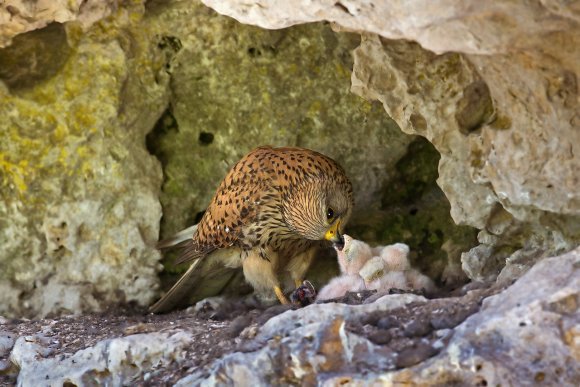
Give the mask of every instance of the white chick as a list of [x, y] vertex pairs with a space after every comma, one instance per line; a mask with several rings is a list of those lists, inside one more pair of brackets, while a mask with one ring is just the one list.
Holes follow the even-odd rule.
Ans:
[[320, 300], [325, 300], [337, 298], [344, 296], [348, 291], [353, 292], [360, 291], [365, 289], [365, 284], [362, 278], [358, 275], [341, 275], [341, 276], [333, 278], [329, 283], [320, 290], [317, 297], [317, 301]]
[[386, 271], [386, 267], [384, 262], [382, 258], [377, 256], [372, 258], [368, 260], [365, 264], [360, 270], [358, 274], [364, 279], [365, 283], [369, 283], [374, 281], [380, 278], [385, 275]]
[[364, 265], [372, 256], [371, 249], [369, 245], [362, 241], [354, 239], [351, 236], [344, 234], [344, 246], [342, 250], [336, 249], [338, 257], [338, 262], [342, 273], [349, 275], [356, 275]]
[[426, 294], [430, 294], [434, 293], [437, 289], [434, 283], [430, 278], [425, 275], [414, 269], [410, 269], [405, 272], [405, 276], [408, 283], [411, 288], [415, 290], [420, 290], [424, 289]]
[[387, 267], [383, 258], [378, 256], [377, 256], [370, 259], [361, 269], [359, 273], [364, 280], [367, 289], [372, 290], [376, 290], [380, 293], [386, 293], [390, 288], [405, 289], [409, 288], [407, 280], [404, 273], [400, 271], [388, 271]]
[[380, 245], [372, 247], [371, 246], [371, 251], [373, 256], [380, 256], [381, 251], [387, 246], [384, 245]]
[[378, 293], [388, 293], [390, 289], [394, 288], [396, 289], [409, 290], [409, 285], [404, 273], [399, 271], [395, 271], [386, 273], [381, 277], [372, 281], [372, 282], [365, 284], [369, 290], [377, 290]]
[[407, 270], [411, 268], [408, 258], [409, 250], [410, 252], [409, 246], [400, 242], [395, 244], [386, 246], [381, 250], [380, 256], [383, 260], [385, 264], [385, 268], [387, 272], [396, 271], [402, 271]]

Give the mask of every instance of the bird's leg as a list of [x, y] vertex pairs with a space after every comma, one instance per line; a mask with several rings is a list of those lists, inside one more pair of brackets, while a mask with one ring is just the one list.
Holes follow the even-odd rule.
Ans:
[[247, 256], [242, 263], [244, 275], [246, 279], [254, 288], [258, 293], [265, 294], [271, 294], [270, 292], [274, 290], [275, 295], [282, 304], [288, 304], [289, 302], [280, 286], [276, 271], [278, 264], [279, 257], [277, 253], [270, 250], [266, 251], [266, 255], [267, 259], [263, 258], [263, 254], [257, 249], [249, 250]]
[[277, 297], [281, 304], [287, 304], [291, 303], [289, 301], [282, 290], [279, 286], [274, 286], [274, 291]]
[[316, 247], [312, 247], [294, 256], [289, 262], [286, 267], [286, 270], [290, 272], [291, 277], [294, 281], [296, 289], [290, 294], [290, 299], [293, 304], [298, 304], [302, 306], [308, 305], [314, 302], [316, 295], [316, 290], [310, 282], [304, 280], [307, 271], [316, 253]]
[[306, 273], [312, 262], [316, 254], [316, 248], [312, 247], [307, 250], [300, 253], [296, 255], [290, 260], [286, 266], [286, 269], [289, 273], [295, 284], [296, 288], [302, 287]]

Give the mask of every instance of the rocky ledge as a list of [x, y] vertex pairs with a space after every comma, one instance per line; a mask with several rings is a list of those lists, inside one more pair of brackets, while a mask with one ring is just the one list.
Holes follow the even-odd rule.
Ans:
[[232, 384], [243, 379], [249, 384], [334, 385], [348, 382], [356, 385], [376, 382], [389, 383], [484, 385], [519, 385], [543, 382], [549, 385], [580, 385], [580, 248], [561, 256], [545, 259], [508, 288], [476, 286], [472, 283], [446, 298], [429, 299], [413, 294], [374, 295], [365, 299], [365, 294], [351, 294], [340, 302], [325, 303], [292, 310], [282, 305], [265, 309], [255, 308], [246, 301], [222, 303], [216, 310], [208, 302], [205, 307], [161, 315], [151, 315], [138, 310], [112, 310], [108, 313], [32, 321], [2, 319], [0, 327], [0, 383], [27, 385], [197, 385]]

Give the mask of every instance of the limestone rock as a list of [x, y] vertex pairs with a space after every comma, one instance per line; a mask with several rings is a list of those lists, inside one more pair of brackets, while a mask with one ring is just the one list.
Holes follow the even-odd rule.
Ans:
[[198, 371], [178, 382], [176, 386], [185, 386], [193, 384], [210, 385], [217, 383], [235, 384], [235, 380], [244, 380], [251, 384], [261, 385], [265, 383], [280, 383], [286, 380], [299, 384], [316, 382], [318, 371], [321, 375], [326, 371], [330, 372], [340, 369], [351, 369], [349, 361], [356, 365], [355, 358], [378, 367], [387, 369], [393, 367], [395, 354], [380, 350], [374, 357], [368, 356], [376, 347], [367, 340], [345, 331], [345, 319], [379, 310], [383, 312], [425, 299], [414, 295], [396, 295], [380, 302], [357, 306], [338, 304], [316, 304], [299, 310], [287, 312], [272, 318], [262, 327], [254, 340], [258, 347], [249, 353], [235, 352], [216, 362], [209, 377], [204, 377], [205, 370]]
[[91, 347], [81, 350], [70, 356], [50, 357], [52, 343], [43, 336], [20, 337], [12, 350], [10, 360], [19, 367], [18, 386], [41, 385], [65, 385], [69, 383], [77, 385], [84, 385], [88, 383], [106, 384], [113, 386], [127, 385], [150, 370], [151, 365], [161, 366], [176, 361], [182, 361], [185, 347], [191, 345], [193, 338], [184, 331], [172, 332], [139, 334], [108, 340], [101, 341]]
[[7, 0], [0, 3], [0, 48], [10, 44], [12, 38], [16, 35], [44, 27], [52, 22], [61, 23], [76, 21], [85, 29], [89, 28], [92, 24], [114, 12], [117, 8], [118, 4], [117, 0], [98, 0], [78, 1], [56, 0], [37, 0], [33, 1], [19, 0]]
[[[493, 192], [486, 187], [475, 184], [469, 179], [461, 179], [467, 175], [469, 155], [468, 150], [461, 144], [465, 141], [454, 116], [445, 110], [453, 110], [459, 102], [464, 88], [481, 80], [475, 69], [471, 66], [458, 54], [448, 54], [437, 56], [423, 49], [419, 45], [407, 42], [383, 40], [375, 35], [366, 35], [355, 52], [355, 67], [353, 71], [352, 90], [366, 98], [380, 100], [393, 118], [401, 123], [402, 130], [419, 134], [430, 140], [441, 154], [438, 183], [450, 199], [452, 217], [458, 223], [467, 223], [481, 229], [493, 208]], [[460, 206], [455, 200], [455, 198], [462, 201]], [[446, 106], [441, 106], [440, 101], [444, 101]]]
[[[580, 8], [576, 3], [515, 1], [508, 4], [472, 1], [418, 2], [387, 1], [383, 2], [341, 1], [302, 2], [226, 1], [204, 0], [207, 5], [242, 22], [269, 28], [279, 28], [301, 23], [326, 20], [336, 23], [339, 28], [363, 32], [362, 45], [356, 50], [352, 90], [368, 99], [381, 101], [389, 114], [406, 133], [423, 135], [432, 142], [441, 154], [438, 182], [451, 203], [451, 214], [456, 222], [474, 226], [498, 237], [493, 244], [485, 244], [491, 253], [485, 258], [475, 251], [463, 255], [463, 266], [475, 278], [491, 278], [497, 275], [506, 262], [495, 259], [511, 249], [503, 278], [516, 278], [539, 258], [571, 249], [580, 242], [580, 180], [576, 177], [580, 166], [579, 104], [577, 80], [580, 70]], [[480, 271], [470, 264], [477, 258], [487, 260]]]
[[[515, 204], [527, 189], [521, 185], [510, 195], [498, 195], [497, 184], [482, 181], [473, 171], [481, 165], [499, 165], [481, 159], [481, 149], [475, 146], [483, 136], [495, 135], [500, 132], [493, 128], [500, 118], [492, 119], [486, 110], [491, 104], [486, 85], [469, 58], [451, 54], [435, 56], [411, 43], [391, 41], [372, 36], [365, 39], [355, 53], [355, 68], [353, 74], [353, 90], [367, 97], [381, 100], [389, 113], [405, 131], [425, 135], [441, 153], [438, 182], [451, 202], [451, 214], [456, 221], [482, 228], [500, 237], [489, 246], [490, 254], [483, 259], [474, 257], [476, 250], [463, 254], [463, 267], [473, 279], [493, 280], [503, 266], [508, 263], [504, 276], [515, 279], [539, 257], [567, 250], [579, 243], [578, 217], [562, 207], [552, 207], [533, 201]], [[501, 172], [497, 171], [493, 174], [499, 180], [519, 169], [527, 184], [537, 184], [537, 190], [544, 190], [549, 186], [562, 186], [558, 183], [545, 181], [569, 175], [576, 169], [577, 159], [571, 158], [559, 163], [563, 170], [553, 174], [540, 173], [535, 175], [520, 170], [537, 162], [544, 163], [559, 158], [558, 154], [546, 152], [538, 159], [514, 163]], [[481, 131], [470, 131], [467, 136], [461, 124], [460, 114], [469, 109], [483, 112], [478, 125], [483, 125]], [[530, 259], [525, 262], [515, 256], [511, 260], [503, 261], [496, 259], [502, 255], [502, 246], [512, 246], [511, 254], [521, 248], [519, 255]], [[576, 142], [577, 134], [567, 130], [565, 121], [562, 126], [565, 133], [561, 136], [555, 135], [564, 142]], [[494, 153], [501, 157], [520, 152], [527, 157], [534, 152], [525, 151], [513, 143], [514, 148], [504, 153]], [[475, 99], [469, 108], [465, 104], [469, 93], [478, 93], [482, 98]], [[520, 120], [522, 127], [537, 120], [529, 116]], [[556, 206], [572, 201], [555, 198], [552, 202]], [[565, 191], [571, 200], [575, 188], [569, 185]], [[536, 145], [522, 145], [545, 148], [544, 141], [539, 139]], [[512, 270], [518, 260], [522, 270], [516, 273]], [[538, 131], [548, 131], [561, 129], [538, 127]], [[515, 177], [506, 179], [511, 185], [518, 181]], [[509, 141], [494, 139], [493, 143], [505, 143]], [[409, 70], [411, 61], [415, 63], [414, 70]], [[392, 86], [386, 86], [389, 79], [393, 80]], [[555, 224], [547, 230], [544, 224]], [[488, 126], [484, 120], [493, 120]], [[471, 262], [481, 267], [479, 271]], [[445, 108], [440, 101], [445, 101]]]
[[[434, 328], [441, 339], [432, 342], [433, 348], [442, 350], [438, 355], [413, 362], [431, 352], [418, 351], [406, 358], [403, 351], [396, 353], [388, 346], [378, 345], [346, 328], [345, 321], [379, 310], [388, 312], [397, 306], [388, 301], [416, 302], [418, 298], [398, 299], [395, 295], [364, 306], [349, 306], [336, 304], [314, 305], [292, 312], [288, 312], [273, 318], [261, 328], [255, 340], [256, 345], [250, 353], [233, 353], [216, 362], [210, 376], [205, 379], [200, 371], [182, 380], [181, 386], [192, 382], [210, 385], [218, 381], [231, 385], [242, 377], [256, 384], [277, 381], [334, 385], [349, 382], [355, 385], [384, 384], [405, 384], [438, 385], [453, 383], [463, 385], [517, 385], [542, 382], [552, 385], [576, 385], [580, 379], [578, 350], [580, 279], [580, 248], [565, 255], [543, 260], [505, 291], [484, 300], [481, 310], [467, 319], [450, 333], [454, 323], [445, 319], [451, 314], [442, 310], [433, 310], [428, 325]], [[407, 335], [421, 335], [428, 331], [417, 316], [410, 325], [403, 327]], [[385, 317], [376, 323], [379, 327], [390, 328], [398, 323]], [[393, 370], [408, 365], [413, 366], [400, 370]]]
[[[140, 28], [145, 8], [137, 3], [119, 11], [114, 18], [99, 22], [84, 35], [74, 24], [47, 32], [40, 31], [18, 36], [19, 45], [0, 50], [1, 61], [17, 57], [34, 57], [39, 49], [48, 45], [55, 36], [62, 36], [53, 47], [64, 58], [56, 72], [38, 69], [37, 76], [20, 76], [12, 71], [37, 71], [35, 66], [3, 66], [0, 86], [0, 173], [1, 177], [0, 210], [1, 225], [0, 230], [0, 314], [30, 316], [100, 310], [108, 304], [134, 302], [147, 306], [156, 296], [159, 253], [154, 249], [161, 212], [158, 196], [162, 176], [159, 164], [145, 149], [145, 136], [167, 105], [168, 77], [164, 74], [165, 52], [159, 48], [152, 29]], [[39, 57], [38, 67], [51, 62]]]
[[457, 328], [448, 346], [439, 356], [408, 370], [364, 379], [389, 383], [444, 384], [452, 382], [469, 385], [484, 383], [488, 385], [535, 384], [542, 382], [548, 385], [576, 385], [580, 380], [579, 351], [580, 311], [578, 302], [580, 295], [580, 248], [565, 255], [544, 260], [535, 266], [512, 286], [502, 293], [484, 300], [482, 310], [469, 318]]
[[508, 3], [484, 3], [473, 1], [466, 3], [460, 0], [447, 0], [435, 3], [425, 0], [409, 2], [403, 0], [373, 1], [347, 0], [343, 1], [323, 0], [313, 3], [307, 0], [288, 2], [281, 0], [255, 0], [251, 1], [229, 0], [201, 0], [208, 6], [243, 23], [255, 25], [270, 29], [284, 28], [293, 25], [326, 20], [352, 30], [370, 32], [392, 39], [406, 39], [419, 42], [422, 46], [436, 53], [451, 51], [464, 52], [472, 54], [490, 54], [515, 49], [529, 48], [535, 44], [542, 43], [541, 38], [566, 29], [580, 21], [580, 6], [574, 3], [556, 2], [535, 3], [531, 7], [521, 0]]
[[195, 223], [196, 215], [205, 209], [220, 182], [234, 163], [257, 145], [298, 146], [314, 149], [336, 159], [346, 170], [353, 183], [357, 208], [361, 211], [378, 208], [381, 192], [387, 188], [391, 168], [405, 153], [413, 137], [403, 134], [378, 105], [367, 102], [349, 92], [353, 62], [351, 52], [359, 43], [358, 34], [337, 34], [326, 24], [312, 24], [279, 31], [269, 31], [241, 24], [229, 18], [216, 14], [198, 2], [174, 2], [168, 7], [159, 7], [159, 17], [173, 26], [167, 41], [180, 46], [180, 51], [172, 61], [170, 69], [172, 94], [171, 107], [150, 138], [150, 146], [163, 163], [166, 174], [161, 200], [164, 208], [162, 231], [165, 236]]
[[15, 342], [15, 335], [12, 333], [7, 331], [1, 330], [0, 331], [0, 357], [6, 357], [10, 352]]
[[337, 303], [317, 304], [295, 310], [279, 306], [260, 311], [233, 304], [221, 312], [221, 321], [209, 320], [183, 311], [166, 315], [120, 314], [99, 314], [30, 321], [1, 320], [0, 343], [0, 383], [17, 381], [19, 385], [107, 384], [112, 386], [132, 384], [176, 385], [234, 385], [240, 380], [258, 385], [269, 384], [344, 384], [479, 385], [533, 385], [542, 382], [548, 385], [577, 385], [580, 378], [579, 356], [580, 308], [580, 248], [564, 255], [542, 260], [510, 287], [479, 288], [472, 286], [463, 289], [463, 295], [431, 300], [412, 294], [397, 294], [383, 296], [370, 303], [351, 305]]

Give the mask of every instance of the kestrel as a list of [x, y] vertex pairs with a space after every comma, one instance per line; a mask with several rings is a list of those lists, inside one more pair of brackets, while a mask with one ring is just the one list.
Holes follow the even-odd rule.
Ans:
[[170, 310], [178, 304], [196, 280], [196, 267], [202, 260], [213, 259], [229, 267], [242, 267], [245, 278], [259, 294], [267, 294], [273, 291], [281, 303], [289, 303], [282, 290], [281, 276], [288, 273], [297, 287], [301, 284], [318, 247], [329, 242], [339, 246], [344, 243], [342, 236], [344, 227], [350, 216], [353, 205], [352, 186], [342, 167], [332, 159], [312, 150], [286, 147], [278, 148], [263, 146], [255, 149], [242, 158], [230, 171], [221, 183], [193, 234], [180, 244], [183, 248], [177, 263], [193, 261], [189, 269], [171, 289], [150, 309], [154, 312], [162, 312]]

